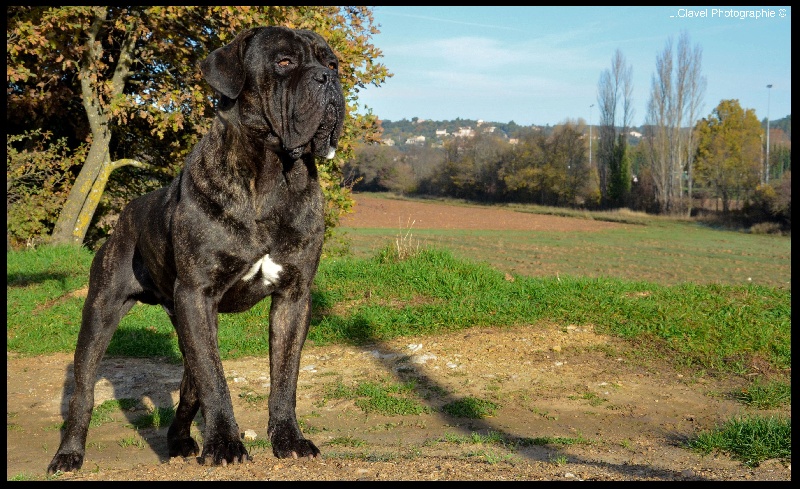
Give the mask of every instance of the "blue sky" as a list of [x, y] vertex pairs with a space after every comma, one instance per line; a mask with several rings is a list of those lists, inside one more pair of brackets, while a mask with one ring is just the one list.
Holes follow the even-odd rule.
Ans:
[[[724, 99], [738, 99], [742, 107], [754, 109], [760, 120], [769, 115], [771, 121], [791, 114], [791, 7], [423, 7], [378, 6], [372, 11], [381, 32], [372, 39], [384, 56], [380, 59], [394, 75], [378, 88], [371, 85], [359, 93], [359, 103], [383, 119], [395, 120], [418, 118], [435, 120], [474, 119], [505, 123], [512, 120], [519, 124], [554, 125], [569, 119], [597, 120], [597, 84], [602, 72], [611, 67], [612, 54], [619, 48], [633, 71], [634, 127], [643, 124], [656, 60], [671, 36], [674, 47], [683, 31], [688, 32], [692, 44], [703, 48], [702, 69], [708, 83], [700, 116], [706, 116]], [[766, 13], [773, 17], [741, 18], [741, 14]]]

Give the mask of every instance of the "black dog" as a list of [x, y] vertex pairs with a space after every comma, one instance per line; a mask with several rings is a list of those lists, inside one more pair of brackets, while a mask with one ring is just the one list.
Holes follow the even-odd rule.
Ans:
[[324, 39], [315, 32], [278, 27], [263, 27], [243, 31], [229, 44], [211, 53], [201, 64], [202, 74], [219, 95], [217, 114], [211, 128], [190, 154], [181, 173], [169, 186], [135, 199], [122, 212], [113, 234], [98, 252], [91, 266], [90, 282], [74, 359], [75, 386], [60, 447], [48, 467], [48, 473], [77, 470], [82, 466], [98, 365], [120, 320], [137, 301], [164, 306], [177, 332], [184, 368], [176, 416], [168, 431], [169, 455], [185, 457], [201, 453], [190, 433], [190, 426], [199, 408], [206, 422], [201, 460], [224, 465], [248, 460], [248, 452], [241, 441], [217, 346], [218, 313], [245, 311], [271, 294], [269, 334], [271, 382], [268, 432], [276, 457], [318, 457], [319, 449], [301, 434], [295, 415], [296, 391], [301, 350], [309, 328], [311, 306], [310, 288], [318, 267], [324, 235], [324, 201], [314, 161], [315, 156], [332, 158], [342, 130], [345, 104], [339, 79], [337, 59]]

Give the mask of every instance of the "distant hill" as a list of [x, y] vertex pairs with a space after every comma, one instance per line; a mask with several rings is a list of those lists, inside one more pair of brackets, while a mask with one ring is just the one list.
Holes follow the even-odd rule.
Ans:
[[382, 120], [383, 134], [383, 139], [392, 139], [397, 144], [402, 144], [409, 138], [417, 136], [424, 136], [427, 141], [434, 141], [442, 138], [436, 135], [437, 131], [444, 131], [448, 134], [455, 134], [459, 129], [468, 127], [476, 131], [482, 128], [494, 127], [506, 137], [512, 137], [524, 127], [513, 122], [501, 123], [459, 118], [447, 121], [438, 121], [422, 119], [415, 117], [410, 120], [404, 119], [398, 121]]
[[[476, 132], [490, 131], [505, 138], [519, 138], [522, 134], [532, 131], [539, 131], [548, 136], [555, 126], [547, 125], [543, 126], [535, 125], [524, 126], [511, 121], [506, 123], [469, 119], [461, 119], [436, 121], [414, 117], [410, 120], [404, 118], [398, 121], [386, 120], [381, 120], [383, 131], [382, 140], [392, 139], [395, 145], [404, 146], [407, 140], [419, 136], [424, 136], [426, 146], [433, 145], [443, 140], [441, 131], [446, 131], [445, 134], [450, 135], [456, 134], [461, 128], [469, 128]], [[631, 128], [631, 131], [641, 132], [643, 128]], [[634, 142], [638, 142], [638, 138]]]
[[[439, 121], [414, 117], [410, 120], [404, 118], [398, 121], [386, 120], [381, 120], [383, 131], [383, 140], [392, 139], [396, 145], [403, 146], [408, 139], [424, 135], [427, 146], [443, 139], [441, 135], [437, 135], [437, 131], [445, 131], [449, 135], [456, 134], [461, 128], [471, 128], [477, 132], [494, 126], [496, 133], [507, 138], [518, 138], [522, 133], [532, 130], [542, 131], [546, 134], [553, 130], [553, 126], [520, 125], [512, 121], [506, 123], [469, 119], [443, 120]], [[770, 121], [770, 130], [779, 129], [791, 140], [791, 115], [784, 116], [784, 118]], [[644, 125], [630, 130], [640, 133], [644, 133]], [[632, 144], [638, 143], [638, 137], [633, 134]], [[766, 130], [766, 118], [761, 124]]]

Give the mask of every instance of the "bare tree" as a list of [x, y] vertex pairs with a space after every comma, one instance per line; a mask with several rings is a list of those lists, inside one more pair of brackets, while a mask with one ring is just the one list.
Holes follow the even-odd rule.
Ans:
[[687, 215], [691, 215], [693, 199], [694, 167], [694, 162], [697, 146], [697, 137], [694, 128], [695, 122], [699, 117], [699, 113], [702, 107], [706, 86], [706, 78], [701, 74], [702, 56], [702, 50], [698, 44], [690, 48], [688, 35], [684, 33], [679, 40], [678, 49], [678, 67], [679, 73], [684, 73], [682, 84], [686, 92], [686, 98], [683, 105], [688, 127], [683, 133], [685, 138], [685, 164], [687, 179]]
[[598, 174], [600, 183], [601, 201], [603, 205], [614, 204], [620, 204], [623, 197], [624, 190], [619, 188], [620, 182], [629, 182], [629, 168], [625, 169], [619, 160], [619, 156], [625, 152], [625, 135], [628, 131], [633, 116], [632, 101], [632, 69], [626, 62], [623, 54], [618, 48], [612, 58], [611, 68], [604, 71], [601, 75], [598, 84], [598, 103], [600, 115], [599, 125], [598, 158]]
[[[691, 201], [693, 162], [697, 141], [693, 129], [700, 110], [705, 89], [705, 79], [701, 74], [702, 51], [698, 45], [691, 49], [688, 33], [684, 32], [679, 39], [677, 51], [677, 60], [674, 61], [672, 39], [668, 40], [663, 52], [656, 58], [656, 72], [652, 78], [651, 94], [646, 119], [646, 136], [649, 160], [656, 196], [661, 212], [669, 213], [678, 211], [683, 197], [681, 179], [685, 177], [687, 181], [687, 195]], [[690, 202], [684, 206], [691, 213]]]

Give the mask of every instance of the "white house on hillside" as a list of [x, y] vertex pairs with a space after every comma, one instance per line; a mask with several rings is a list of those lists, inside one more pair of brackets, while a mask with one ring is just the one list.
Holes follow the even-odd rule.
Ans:
[[470, 127], [460, 127], [457, 131], [452, 134], [456, 137], [474, 137], [475, 133], [473, 129]]
[[420, 136], [414, 136], [406, 140], [405, 144], [416, 145], [424, 145], [426, 139], [425, 136], [418, 135]]

